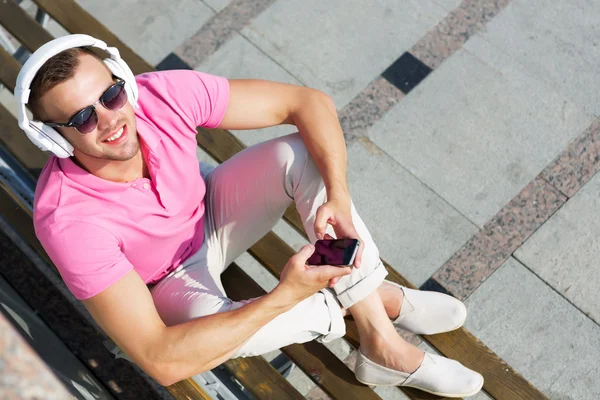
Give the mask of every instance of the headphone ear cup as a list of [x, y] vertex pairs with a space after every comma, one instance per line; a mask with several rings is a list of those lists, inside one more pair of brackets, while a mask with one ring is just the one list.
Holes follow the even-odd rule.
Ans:
[[133, 105], [137, 105], [137, 85], [133, 76], [133, 75], [127, 66], [124, 67], [122, 62], [117, 61], [110, 58], [103, 59], [105, 64], [113, 74], [117, 76], [125, 81], [125, 87], [128, 97], [129, 102]]
[[52, 152], [55, 155], [60, 158], [67, 158], [73, 156], [73, 147], [61, 134], [51, 127], [48, 126], [39, 121], [29, 121], [29, 125], [24, 130], [29, 139], [39, 148], [44, 151]]

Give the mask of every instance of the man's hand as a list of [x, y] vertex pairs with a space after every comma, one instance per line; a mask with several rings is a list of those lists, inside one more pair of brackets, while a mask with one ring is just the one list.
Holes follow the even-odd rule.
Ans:
[[325, 233], [327, 224], [332, 226], [338, 239], [359, 239], [360, 245], [354, 263], [355, 268], [359, 268], [360, 266], [364, 245], [353, 224], [351, 213], [351, 206], [350, 195], [331, 198], [317, 209], [314, 227], [317, 239], [334, 239]]
[[310, 266], [306, 264], [307, 259], [312, 255], [315, 249], [314, 246], [309, 244], [304, 246], [297, 254], [290, 258], [283, 270], [276, 290], [285, 295], [290, 302], [297, 303], [309, 297], [320, 290], [330, 285], [333, 279], [342, 277], [351, 273], [352, 269], [349, 267], [339, 267], [327, 265], [317, 266]]

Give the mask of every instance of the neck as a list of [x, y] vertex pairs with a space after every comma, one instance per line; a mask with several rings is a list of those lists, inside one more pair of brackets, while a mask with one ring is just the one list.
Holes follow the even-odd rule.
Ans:
[[91, 158], [84, 155], [75, 153], [75, 157], [72, 158], [75, 163], [90, 173], [103, 179], [115, 182], [122, 182], [120, 183], [130, 182], [143, 177], [150, 178], [145, 160], [142, 152], [140, 148], [134, 157], [126, 161], [106, 160]]

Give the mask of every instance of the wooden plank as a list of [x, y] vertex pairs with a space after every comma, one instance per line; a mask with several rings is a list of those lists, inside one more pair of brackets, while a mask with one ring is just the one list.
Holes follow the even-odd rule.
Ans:
[[117, 47], [121, 56], [127, 63], [135, 75], [154, 70], [152, 66], [140, 57], [128, 46], [84, 9], [74, 1], [70, 0], [34, 0], [35, 3], [48, 14], [64, 28], [71, 33], [82, 33], [87, 34], [104, 41], [110, 46]]
[[8, 53], [4, 48], [0, 46], [0, 83], [8, 88], [13, 93], [16, 84], [16, 80], [18, 72], [21, 67], [17, 60]]
[[25, 134], [18, 125], [17, 121], [11, 113], [0, 103], [0, 143], [13, 154], [22, 165], [29, 169], [38, 169], [43, 168], [49, 156], [48, 154], [41, 151], [27, 139]]
[[0, 24], [19, 41], [27, 48], [31, 51], [36, 49], [54, 38], [46, 30], [31, 17], [18, 5], [12, 0], [0, 1]]
[[174, 384], [167, 387], [166, 388], [175, 399], [196, 400], [213, 400], [193, 379], [187, 379]]
[[[378, 395], [369, 388], [363, 385], [356, 380], [352, 371], [328, 349], [323, 345], [315, 341], [302, 344], [294, 344], [280, 349], [294, 362], [319, 386], [328, 394], [335, 399], [352, 400], [380, 399]], [[222, 276], [225, 290], [234, 301], [257, 297], [265, 294], [264, 290], [236, 265], [232, 263]]]
[[[9, 111], [4, 106], [0, 105], [0, 141], [26, 168], [35, 170], [43, 168], [50, 155], [41, 151], [31, 142], [27, 138], [23, 131], [19, 127], [17, 121]], [[20, 65], [10, 54], [0, 47], [0, 83], [13, 92], [16, 84], [16, 80]]]
[[230, 359], [224, 363], [225, 367], [239, 380], [241, 384], [251, 392], [251, 394], [260, 399], [265, 399], [300, 400], [304, 398], [297, 390], [262, 357], [250, 357], [248, 358], [242, 358]]

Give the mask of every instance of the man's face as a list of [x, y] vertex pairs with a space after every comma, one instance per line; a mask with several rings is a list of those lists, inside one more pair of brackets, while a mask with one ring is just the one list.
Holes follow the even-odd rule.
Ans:
[[[126, 161], [134, 157], [139, 150], [139, 140], [136, 130], [135, 118], [132, 106], [128, 101], [120, 110], [108, 110], [100, 102], [95, 105], [95, 109], [98, 115], [98, 124], [94, 130], [86, 134], [82, 134], [74, 128], [56, 128], [74, 147], [74, 155], [85, 165], [90, 162], [106, 164], [107, 161]], [[80, 63], [73, 77], [49, 90], [40, 100], [43, 120], [58, 123], [66, 123], [75, 114], [84, 108], [97, 102], [102, 95], [115, 81], [110, 72], [102, 62], [86, 53], [80, 56]], [[110, 140], [120, 133], [123, 128], [122, 134], [118, 139]]]

